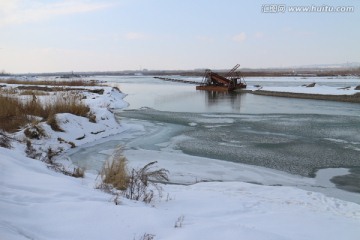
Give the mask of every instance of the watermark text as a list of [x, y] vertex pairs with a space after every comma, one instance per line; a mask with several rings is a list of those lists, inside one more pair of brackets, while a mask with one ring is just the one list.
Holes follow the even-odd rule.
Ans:
[[261, 11], [264, 13], [352, 13], [356, 10], [354, 6], [340, 6], [322, 5], [290, 6], [283, 4], [265, 4], [261, 6]]

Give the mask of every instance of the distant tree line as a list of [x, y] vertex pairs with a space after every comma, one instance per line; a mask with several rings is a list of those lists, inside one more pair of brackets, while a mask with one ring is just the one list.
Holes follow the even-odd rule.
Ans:
[[4, 70], [3, 70], [0, 72], [0, 76], [8, 76], [11, 74], [8, 73]]

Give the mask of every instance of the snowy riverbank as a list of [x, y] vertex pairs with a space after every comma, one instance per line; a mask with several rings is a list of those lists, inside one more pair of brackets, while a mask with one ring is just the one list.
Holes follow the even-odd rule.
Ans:
[[[0, 238], [5, 240], [22, 239], [143, 239], [144, 234], [149, 236], [153, 235], [153, 239], [318, 239], [357, 239], [360, 234], [360, 205], [328, 197], [320, 193], [301, 190], [295, 187], [265, 186], [239, 182], [213, 182], [199, 183], [188, 186], [174, 185], [164, 186], [164, 197], [150, 205], [122, 198], [120, 206], [113, 203], [113, 196], [95, 189], [96, 174], [86, 174], [84, 179], [73, 178], [48, 169], [44, 163], [24, 156], [22, 145], [14, 143], [14, 149], [0, 149]], [[128, 105], [122, 100], [125, 95], [111, 88], [106, 88], [103, 95], [87, 93], [85, 100], [97, 117], [98, 123], [91, 123], [87, 119], [67, 114], [58, 115], [60, 125], [65, 132], [55, 132], [45, 126], [47, 138], [34, 141], [34, 145], [47, 149], [48, 147], [70, 149], [68, 142], [72, 142], [77, 146], [96, 141], [110, 135], [125, 132], [127, 128], [117, 123], [109, 108], [120, 108]], [[139, 153], [133, 150], [130, 158], [147, 158], [152, 157], [145, 151]], [[174, 177], [182, 175], [179, 170]], [[59, 142], [59, 137], [65, 141]], [[181, 171], [187, 171], [183, 167]]]
[[259, 95], [280, 97], [297, 98], [309, 99], [322, 100], [336, 101], [347, 102], [360, 103], [360, 87], [351, 86], [347, 87], [333, 87], [314, 84], [313, 86], [309, 87], [309, 85], [300, 86], [296, 87], [250, 87], [249, 90], [251, 93]]

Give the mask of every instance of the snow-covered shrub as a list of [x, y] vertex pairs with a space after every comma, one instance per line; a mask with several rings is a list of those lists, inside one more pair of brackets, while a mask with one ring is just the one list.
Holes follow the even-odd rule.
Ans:
[[35, 149], [32, 145], [31, 141], [29, 140], [27, 140], [26, 143], [26, 147], [25, 152], [27, 157], [35, 159], [39, 159], [40, 158], [42, 154]]
[[112, 157], [111, 161], [106, 161], [100, 174], [101, 176], [102, 182], [99, 187], [100, 188], [109, 191], [109, 185], [118, 190], [123, 191], [120, 193], [130, 200], [142, 201], [149, 204], [153, 200], [155, 191], [160, 197], [162, 193], [162, 189], [158, 182], [164, 182], [168, 181], [168, 171], [165, 169], [153, 169], [157, 162], [151, 162], [139, 169], [132, 169], [130, 172], [127, 167], [127, 159], [123, 156], [121, 148], [118, 148]]
[[77, 178], [84, 178], [85, 174], [85, 169], [83, 168], [78, 167], [74, 168], [74, 169], [71, 175], [71, 176]]
[[149, 163], [142, 168], [137, 170], [133, 168], [129, 177], [128, 186], [124, 192], [124, 196], [129, 199], [140, 201], [142, 201], [146, 203], [150, 203], [153, 199], [154, 195], [154, 191], [155, 189], [160, 197], [162, 193], [162, 187], [156, 182], [168, 181], [168, 170], [164, 169], [158, 169], [152, 170], [153, 166], [158, 162], [154, 161]]
[[[49, 147], [45, 155], [41, 160], [49, 165], [47, 167], [57, 172], [60, 172], [64, 174], [64, 175], [71, 176], [77, 178], [83, 178], [85, 175], [85, 169], [83, 168], [77, 167], [73, 169], [73, 171], [70, 170], [64, 166], [62, 164], [55, 161], [54, 162], [54, 157], [60, 154], [62, 150], [56, 151]], [[29, 141], [28, 141], [28, 142], [32, 143]]]
[[95, 123], [96, 123], [96, 114], [94, 112], [90, 111], [88, 114], [88, 116], [87, 116], [90, 122]]
[[184, 217], [185, 219], [184, 215], [181, 215], [176, 221], [174, 225], [175, 228], [182, 228], [183, 227]]
[[45, 131], [41, 127], [37, 125], [32, 125], [34, 126], [27, 127], [24, 132], [25, 136], [30, 139], [41, 139], [41, 138], [46, 136]]
[[140, 240], [153, 240], [155, 237], [155, 235], [153, 234], [146, 233], [142, 235], [139, 239]]
[[9, 148], [11, 148], [11, 143], [10, 139], [6, 134], [5, 132], [0, 131], [0, 147]]

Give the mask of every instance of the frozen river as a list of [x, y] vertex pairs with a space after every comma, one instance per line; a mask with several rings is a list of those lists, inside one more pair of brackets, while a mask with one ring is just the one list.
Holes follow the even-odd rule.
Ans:
[[[246, 93], [237, 93], [231, 94], [196, 91], [194, 85], [166, 82], [148, 77], [102, 77], [98, 79], [112, 82], [128, 95], [125, 99], [130, 105], [127, 109], [116, 112], [118, 119], [128, 129], [124, 133], [73, 151], [69, 154], [73, 162], [88, 169], [99, 170], [105, 160], [117, 145], [124, 146], [126, 155], [133, 166], [157, 159], [160, 165], [169, 169], [172, 174], [171, 178], [174, 183], [190, 183], [196, 181], [244, 181], [270, 185], [292, 185], [312, 190], [321, 191], [340, 198], [354, 201], [360, 195], [335, 188], [335, 183], [340, 187], [353, 192], [359, 192], [359, 178], [358, 169], [360, 165], [360, 104], [258, 96]], [[247, 80], [248, 85], [279, 86], [295, 86], [313, 82], [325, 85], [342, 87], [360, 85], [360, 80], [352, 78], [340, 79], [308, 78], [253, 78]], [[330, 182], [329, 178], [340, 175], [335, 182]], [[190, 79], [200, 81], [200, 77]], [[353, 172], [350, 176], [348, 168]]]

